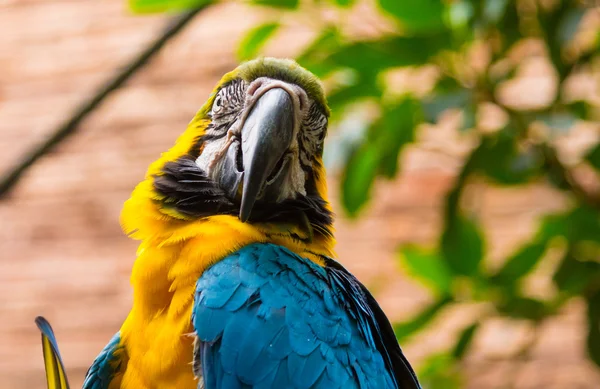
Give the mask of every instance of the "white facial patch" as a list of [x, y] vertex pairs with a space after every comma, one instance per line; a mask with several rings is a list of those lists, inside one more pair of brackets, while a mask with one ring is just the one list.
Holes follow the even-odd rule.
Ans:
[[[300, 148], [298, 136], [309, 110], [311, 103], [305, 91], [297, 85], [266, 77], [261, 77], [249, 84], [245, 90], [245, 99], [234, 121], [229, 124], [226, 135], [216, 139], [211, 139], [205, 142], [201, 153], [195, 162], [198, 167], [205, 171], [210, 178], [218, 182], [217, 176], [232, 139], [241, 137], [241, 130], [256, 101], [267, 91], [274, 88], [280, 88], [286, 91], [292, 99], [295, 111], [292, 141], [283, 158], [290, 158], [289, 167], [285, 179], [280, 188], [279, 202], [291, 198], [295, 198], [297, 194], [306, 195], [305, 183], [306, 174], [300, 162]], [[213, 116], [218, 115], [227, 101], [215, 99], [215, 103], [218, 107], [213, 107]], [[212, 129], [207, 129], [207, 135], [211, 135]]]
[[212, 140], [208, 142], [205, 142], [202, 152], [196, 160], [195, 162], [197, 166], [207, 173], [208, 176], [212, 178], [214, 173], [218, 168], [219, 163], [218, 158], [222, 152], [228, 142], [228, 138], [224, 137], [223, 138]]

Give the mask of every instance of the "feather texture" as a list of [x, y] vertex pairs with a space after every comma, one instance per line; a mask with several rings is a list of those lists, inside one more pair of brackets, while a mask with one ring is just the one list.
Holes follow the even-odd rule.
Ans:
[[120, 334], [117, 332], [96, 358], [86, 374], [85, 380], [83, 385], [83, 389], [108, 389], [109, 385], [113, 387], [119, 387], [121, 374], [120, 369], [122, 365], [127, 360], [124, 357], [124, 349], [120, 342]]
[[[327, 197], [326, 176], [322, 161], [322, 140], [326, 131], [302, 134], [302, 145], [311, 142], [320, 147], [302, 160], [306, 171], [305, 195], [291, 198], [276, 204], [256, 205], [246, 224], [238, 220], [239, 206], [194, 163], [209, 143], [226, 132], [211, 131], [221, 124], [213, 123], [212, 106], [224, 85], [242, 80], [245, 86], [261, 76], [299, 85], [316, 104], [313, 127], [322, 127], [328, 111], [324, 93], [317, 78], [290, 60], [263, 59], [249, 62], [224, 76], [173, 147], [150, 165], [145, 177], [125, 204], [121, 216], [122, 229], [132, 238], [141, 241], [131, 277], [133, 292], [132, 308], [119, 333], [101, 354], [90, 370], [87, 381], [91, 388], [115, 388], [267, 388], [414, 388], [397, 377], [409, 377], [412, 371], [407, 365], [387, 320], [368, 292], [346, 272], [327, 265], [329, 256], [334, 255], [333, 216]], [[189, 335], [196, 327], [196, 343]]]
[[63, 362], [59, 352], [57, 341], [51, 326], [45, 318], [40, 316], [35, 319], [36, 324], [41, 332], [44, 361], [48, 389], [69, 389], [69, 386]]
[[[207, 270], [197, 283], [192, 321], [199, 340], [203, 373], [207, 389], [244, 388], [419, 388], [415, 377], [413, 385], [399, 385], [389, 362], [390, 356], [374, 339], [382, 339], [376, 320], [358, 281], [353, 284], [357, 289], [347, 289], [350, 285], [337, 269], [322, 267], [280, 246], [269, 244], [252, 244], [227, 257]], [[410, 367], [405, 373], [412, 377]], [[398, 347], [396, 342], [389, 347]]]

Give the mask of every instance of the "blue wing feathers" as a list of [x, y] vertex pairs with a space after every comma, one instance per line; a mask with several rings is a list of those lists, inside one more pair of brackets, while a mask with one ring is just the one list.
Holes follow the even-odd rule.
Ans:
[[292, 348], [290, 342], [290, 338], [289, 329], [284, 326], [275, 336], [271, 342], [267, 345], [268, 355], [273, 359], [277, 361], [282, 361], [292, 352]]
[[326, 365], [324, 362], [324, 357], [319, 349], [315, 349], [307, 358], [304, 358], [304, 362], [302, 366], [302, 369], [298, 369], [298, 381], [302, 383], [303, 382], [306, 387], [312, 387], [325, 370]]
[[247, 303], [256, 292], [256, 288], [250, 288], [244, 285], [240, 285], [226, 306], [226, 309], [232, 312], [234, 312], [241, 308], [243, 305]]
[[288, 357], [282, 360], [279, 366], [273, 382], [272, 386], [266, 386], [270, 389], [277, 388], [284, 388], [291, 385], [289, 384], [288, 361]]
[[370, 312], [361, 294], [358, 302], [347, 301], [349, 293], [343, 280], [337, 280], [330, 271], [281, 247], [270, 244], [253, 244], [242, 249], [206, 270], [198, 282], [192, 321], [201, 345], [201, 357], [205, 387], [209, 389], [240, 388], [266, 389], [293, 388], [303, 389], [316, 388], [332, 389], [337, 388], [405, 388], [396, 385], [395, 380], [380, 354], [371, 332], [372, 323], [364, 316]]
[[411, 365], [403, 354], [398, 344], [392, 327], [384, 313], [368, 290], [352, 275], [338, 263], [330, 258], [326, 258], [326, 265], [335, 284], [339, 286], [341, 292], [346, 296], [346, 300], [350, 305], [349, 310], [358, 314], [361, 330], [375, 342], [375, 346], [380, 352], [388, 371], [393, 372], [393, 378], [397, 387], [421, 389], [421, 387]]
[[96, 358], [91, 366], [87, 371], [85, 380], [83, 385], [83, 389], [107, 389], [109, 384], [115, 373], [119, 368], [119, 361], [116, 360], [115, 353], [120, 347], [120, 334], [117, 332]]

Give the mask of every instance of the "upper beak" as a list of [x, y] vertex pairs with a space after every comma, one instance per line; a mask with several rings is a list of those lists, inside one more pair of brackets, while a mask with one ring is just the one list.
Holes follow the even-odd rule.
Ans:
[[[263, 196], [266, 184], [271, 175], [282, 173], [274, 170], [290, 146], [292, 141], [294, 124], [294, 107], [292, 98], [283, 88], [272, 88], [267, 91], [256, 101], [244, 123], [241, 131], [242, 145], [241, 143], [243, 168], [243, 187], [239, 218], [242, 222], [246, 222], [250, 216], [253, 207], [257, 199]], [[283, 170], [283, 165], [278, 169]]]

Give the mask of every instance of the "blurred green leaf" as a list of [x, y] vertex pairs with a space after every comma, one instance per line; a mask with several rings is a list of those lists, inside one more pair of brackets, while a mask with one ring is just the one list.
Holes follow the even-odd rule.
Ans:
[[252, 4], [269, 6], [272, 7], [278, 8], [293, 9], [297, 8], [299, 4], [299, 0], [249, 0]]
[[539, 240], [534, 240], [523, 246], [514, 254], [510, 257], [496, 275], [492, 278], [494, 282], [504, 285], [511, 285], [515, 283], [534, 269], [546, 250], [547, 241]]
[[536, 239], [539, 240], [547, 241], [555, 237], [564, 235], [567, 227], [566, 226], [568, 214], [561, 213], [561, 214], [546, 215], [543, 219], [539, 228]]
[[[588, 260], [579, 260], [575, 254], [583, 258], [585, 251], [575, 249], [580, 246], [591, 247], [587, 256], [591, 258], [598, 257], [598, 247], [592, 247], [591, 242], [600, 242], [600, 216], [597, 211], [588, 207], [582, 206], [562, 214], [546, 216], [543, 221], [534, 240], [517, 252], [496, 275], [492, 277], [492, 281], [506, 285], [511, 285], [532, 270], [542, 256], [549, 241], [555, 237], [560, 236], [567, 238], [570, 244], [553, 276], [553, 280], [558, 289], [573, 295], [580, 293], [593, 282], [600, 282], [600, 263]], [[588, 240], [590, 244], [583, 245]]]
[[562, 43], [561, 35], [566, 35], [566, 32], [561, 33], [561, 25], [565, 25], [564, 20], [569, 18], [571, 5], [569, 1], [561, 1], [554, 3], [553, 7], [546, 9], [543, 7], [538, 7], [538, 20], [543, 32], [549, 56], [553, 64], [559, 75], [561, 81], [565, 79], [568, 73], [568, 69], [562, 57]]
[[450, 268], [457, 274], [469, 276], [475, 276], [478, 272], [480, 263], [483, 258], [483, 242], [480, 231], [475, 222], [457, 213], [452, 215], [449, 219], [445, 220], [445, 228], [441, 240], [441, 250]]
[[331, 54], [330, 59], [340, 67], [348, 67], [354, 69], [363, 74], [376, 74], [383, 70], [398, 67], [423, 65], [442, 50], [450, 47], [451, 42], [447, 34], [433, 36], [421, 37], [389, 37], [378, 40], [360, 41], [346, 45]]
[[[459, 182], [455, 182], [455, 187], [450, 190], [446, 196], [446, 212], [445, 219], [450, 220], [457, 217], [457, 215], [460, 211], [459, 207], [460, 199], [462, 192], [464, 184], [463, 179], [461, 179], [462, 174], [457, 180]], [[464, 168], [463, 171], [464, 174]]]
[[407, 321], [400, 323], [393, 324], [394, 331], [399, 342], [400, 342], [412, 335], [418, 331], [423, 329], [432, 321], [442, 308], [452, 301], [451, 297], [444, 296], [426, 308], [413, 318]]
[[336, 69], [337, 69], [337, 65], [329, 58], [332, 52], [338, 51], [342, 44], [342, 40], [339, 31], [333, 27], [329, 26], [324, 28], [309, 46], [305, 48], [301, 54], [296, 59], [299, 64], [305, 67], [319, 77], [324, 77]]
[[581, 204], [570, 213], [568, 215], [566, 221], [566, 237], [572, 241], [580, 240], [581, 241], [588, 240], [598, 242], [600, 242], [600, 212], [594, 208], [585, 204]]
[[562, 291], [574, 295], [581, 293], [594, 281], [600, 281], [600, 263], [588, 261], [581, 261], [576, 258], [572, 249], [573, 243], [563, 257], [559, 266], [555, 272], [553, 279], [556, 286]]
[[551, 308], [542, 301], [536, 299], [520, 296], [513, 295], [509, 296], [504, 296], [505, 300], [498, 304], [497, 308], [500, 313], [518, 319], [525, 319], [534, 321], [538, 321], [545, 318], [552, 313]]
[[399, 156], [400, 152], [403, 147], [414, 140], [414, 129], [421, 120], [421, 112], [417, 102], [411, 98], [406, 97], [399, 102], [385, 107], [382, 116], [378, 122], [378, 128], [374, 131], [376, 134], [376, 142], [381, 153], [380, 168], [379, 170], [383, 176], [389, 179], [394, 178], [398, 172]]
[[591, 107], [586, 101], [578, 100], [564, 106], [570, 111], [572, 115], [581, 120], [589, 120], [590, 118]]
[[578, 204], [577, 206], [567, 211], [562, 213], [545, 216], [538, 232], [537, 239], [542, 240], [548, 240], [558, 236], [563, 236], [572, 242], [583, 241], [587, 240], [591, 241], [600, 242], [600, 213], [595, 209], [585, 204]]
[[279, 22], [270, 22], [258, 26], [248, 31], [241, 41], [238, 48], [237, 55], [238, 59], [242, 61], [244, 60], [248, 60], [254, 57], [265, 44], [270, 37], [277, 31], [280, 26]]
[[466, 89], [463, 85], [459, 83], [459, 81], [454, 78], [450, 76], [443, 76], [438, 79], [434, 87], [433, 94], [445, 94], [462, 90]]
[[371, 125], [364, 143], [356, 152], [351, 155], [342, 179], [342, 203], [350, 216], [355, 216], [360, 209], [369, 199], [372, 185], [376, 176], [380, 173], [388, 177], [395, 176], [397, 168], [399, 154], [402, 147], [413, 140], [415, 123], [418, 119], [418, 111], [416, 102], [410, 98], [405, 98], [399, 102], [384, 106], [381, 117]]
[[549, 183], [555, 188], [562, 191], [571, 191], [571, 186], [564, 173], [565, 169], [552, 162], [554, 161], [546, 157], [545, 164], [546, 176]]
[[381, 8], [396, 18], [404, 27], [413, 32], [433, 32], [438, 31], [444, 28], [444, 21], [443, 19], [445, 7], [441, 0], [377, 0]]
[[354, 151], [346, 165], [342, 180], [342, 203], [349, 216], [354, 217], [369, 199], [373, 182], [375, 178], [379, 163], [379, 151], [371, 145], [366, 144]]
[[178, 11], [197, 8], [214, 2], [211, 0], [128, 0], [129, 6], [132, 11], [136, 13], [159, 13], [169, 11]]
[[452, 352], [453, 357], [458, 360], [462, 359], [471, 344], [475, 334], [479, 327], [481, 323], [474, 323], [463, 330], [459, 337], [459, 338]]
[[348, 7], [352, 6], [355, 2], [357, 0], [332, 0], [333, 2], [339, 6], [344, 7]]
[[588, 327], [587, 346], [588, 354], [592, 360], [596, 365], [600, 366], [600, 289], [587, 298], [588, 308], [587, 316], [588, 320]]
[[439, 388], [448, 389], [459, 389], [463, 388], [463, 380], [455, 358], [446, 352], [445, 352], [429, 356], [423, 364], [418, 374], [419, 380], [423, 388], [428, 388], [435, 389]]
[[534, 237], [519, 249], [510, 257], [509, 257], [504, 265], [491, 279], [496, 283], [507, 286], [511, 286], [531, 272], [543, 257], [551, 240], [558, 236], [564, 235], [568, 221], [568, 214], [558, 214], [556, 215], [548, 215], [543, 218]]
[[446, 294], [450, 294], [452, 285], [452, 276], [445, 262], [436, 253], [428, 251], [412, 246], [407, 246], [400, 249], [400, 261], [410, 275], [421, 280], [426, 285], [437, 293]]
[[[496, 58], [501, 58], [504, 53], [523, 37], [521, 30], [518, 6], [518, 2], [513, 0], [487, 0], [490, 2], [497, 2], [500, 9], [500, 19], [491, 24], [495, 26], [498, 34], [502, 42], [502, 46], [501, 49], [497, 49], [494, 56]], [[508, 4], [499, 4], [504, 2]]]
[[477, 157], [474, 163], [476, 169], [498, 183], [506, 185], [523, 184], [541, 174], [541, 169], [543, 162], [542, 156], [536, 148], [530, 147], [521, 150], [517, 146], [515, 136], [508, 131], [502, 131], [495, 135], [484, 137], [478, 151]]
[[474, 149], [467, 158], [460, 173], [456, 179], [453, 187], [446, 196], [446, 202], [444, 220], [444, 229], [440, 241], [440, 246], [442, 254], [452, 270], [456, 274], [478, 277], [478, 273], [479, 264], [483, 258], [484, 246], [483, 240], [480, 232], [474, 221], [470, 220], [463, 216], [460, 210], [460, 200], [463, 189], [470, 175], [476, 171], [485, 155], [485, 148], [481, 145]]
[[351, 84], [343, 86], [333, 90], [328, 96], [328, 103], [333, 115], [340, 113], [347, 104], [356, 102], [361, 99], [371, 97], [380, 98], [382, 94], [382, 91], [377, 84], [376, 79], [367, 75], [364, 75]]
[[585, 158], [587, 162], [589, 162], [596, 169], [600, 171], [600, 144], [598, 144], [590, 150], [587, 154]]

